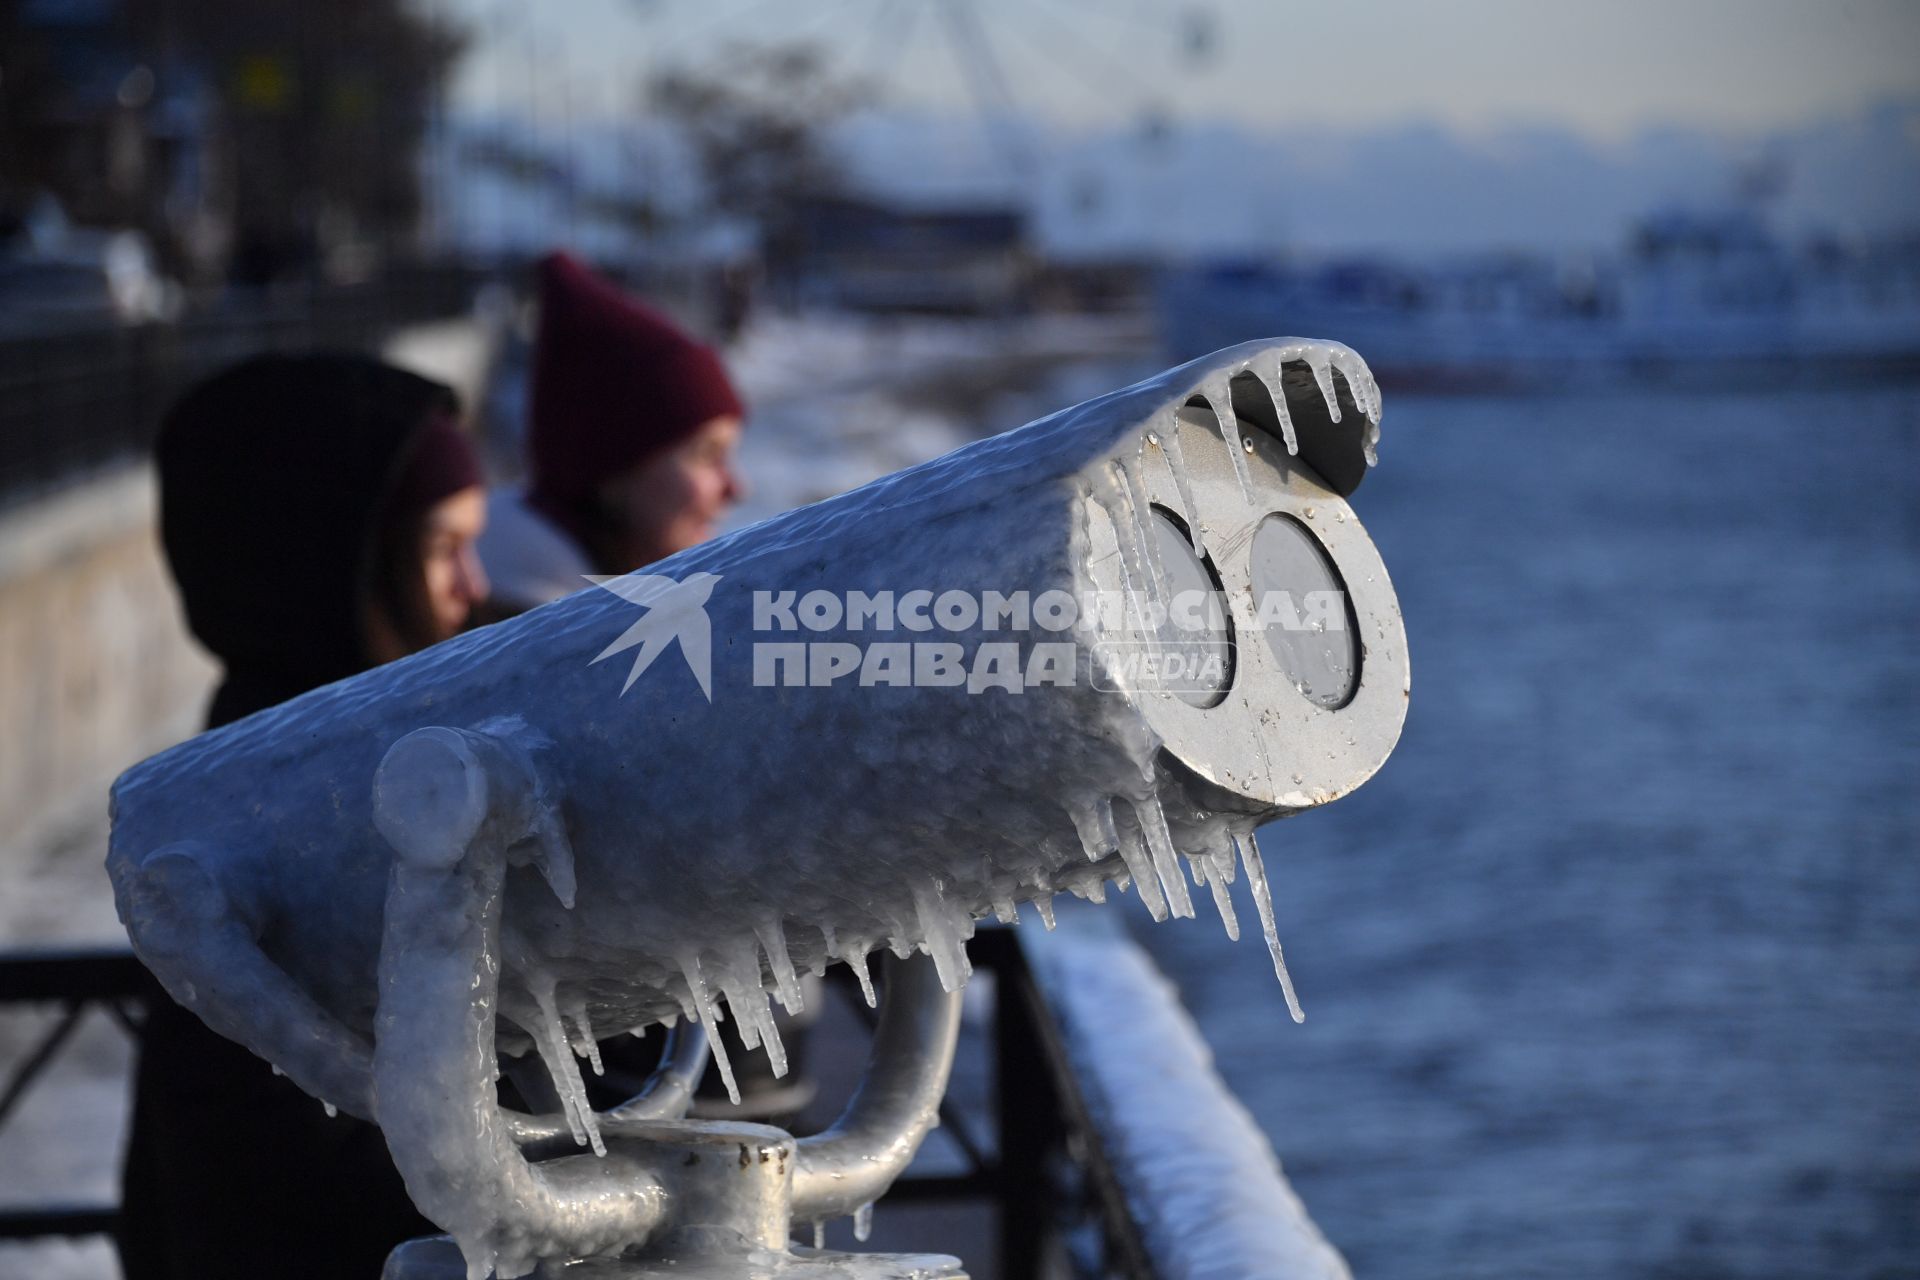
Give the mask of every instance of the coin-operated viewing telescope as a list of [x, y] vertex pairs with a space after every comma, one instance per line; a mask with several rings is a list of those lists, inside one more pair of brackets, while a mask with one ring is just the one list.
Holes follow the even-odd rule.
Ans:
[[[947, 1078], [974, 921], [1031, 902], [1050, 923], [1053, 895], [1133, 887], [1154, 917], [1194, 914], [1189, 884], [1206, 887], [1237, 937], [1227, 885], [1243, 866], [1284, 983], [1255, 826], [1333, 800], [1368, 779], [1396, 744], [1409, 672], [1399, 610], [1379, 556], [1346, 501], [1373, 460], [1381, 398], [1360, 358], [1338, 344], [1284, 339], [1232, 348], [454, 640], [192, 740], [132, 769], [116, 784], [109, 870], [135, 949], [176, 998], [326, 1102], [379, 1123], [416, 1204], [452, 1236], [472, 1277], [524, 1275], [542, 1261], [594, 1259], [592, 1274], [642, 1276], [716, 1257], [815, 1274], [959, 1274], [951, 1259], [858, 1259], [788, 1247], [792, 1225], [854, 1212], [884, 1193], [928, 1131]], [[893, 952], [870, 1075], [833, 1130], [798, 1140], [774, 1128], [682, 1120], [720, 1006], [784, 1068], [768, 994], [797, 1006], [801, 972], [846, 962], [871, 994], [867, 956]], [[587, 1105], [578, 1062], [601, 1035], [666, 1023], [679, 1038], [646, 1094], [611, 1113]], [[539, 1060], [560, 1098], [552, 1115], [511, 1113], [495, 1100], [500, 1065]], [[434, 1275], [451, 1245], [429, 1242], [395, 1252], [389, 1275]]]

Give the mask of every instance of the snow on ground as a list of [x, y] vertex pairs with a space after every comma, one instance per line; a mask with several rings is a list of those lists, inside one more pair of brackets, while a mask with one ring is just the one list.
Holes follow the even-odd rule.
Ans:
[[998, 323], [929, 319], [767, 315], [758, 319], [727, 357], [750, 413], [739, 460], [750, 491], [727, 525], [736, 528], [838, 493], [1144, 376], [1156, 366], [1150, 335], [1136, 320], [1043, 316]]

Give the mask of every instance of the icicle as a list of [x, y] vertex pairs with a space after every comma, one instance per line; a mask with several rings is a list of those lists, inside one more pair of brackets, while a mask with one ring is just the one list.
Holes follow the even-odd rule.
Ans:
[[759, 1039], [768, 1056], [771, 1068], [776, 1078], [785, 1078], [789, 1065], [784, 1043], [772, 1010], [772, 998], [762, 991], [745, 995], [747, 1007], [757, 1015]]
[[1065, 879], [1065, 887], [1077, 897], [1088, 902], [1105, 902], [1105, 879], [1095, 868], [1081, 868], [1070, 873]]
[[1304, 1016], [1287, 969], [1277, 931], [1267, 878], [1254, 834], [1249, 832], [1244, 836], [1236, 839], [1266, 940], [1291, 1016], [1296, 1023], [1304, 1022]]
[[328, 1118], [337, 1118], [338, 1114], [338, 1110], [336, 1106], [330, 1102], [322, 1101], [323, 1110]]
[[765, 924], [755, 924], [755, 931], [766, 953], [783, 1008], [791, 1015], [801, 1012], [804, 1007], [804, 995], [794, 966], [791, 960], [781, 920], [776, 918]]
[[[1107, 516], [1121, 562], [1122, 592], [1125, 606], [1118, 630], [1124, 635], [1131, 630], [1133, 618], [1146, 616], [1141, 598], [1142, 579], [1129, 554], [1133, 544], [1129, 531], [1131, 527], [1130, 515], [1124, 510], [1126, 491], [1115, 475], [1112, 468], [1097, 474], [1088, 495]], [[1103, 609], [1097, 616], [1104, 631], [1106, 623]]]
[[595, 1076], [604, 1076], [604, 1066], [587, 1010], [583, 991], [568, 1002], [565, 1012], [568, 1020], [573, 1024], [576, 1034], [573, 1044], [576, 1054], [587, 1057]]
[[1056, 923], [1051, 897], [1043, 895], [1032, 900], [1042, 920], [1044, 926], [1047, 931], [1054, 930]]
[[[725, 1007], [743, 1047], [749, 1051], [760, 1047], [759, 1021], [749, 1000], [749, 993], [755, 990], [727, 980], [726, 971], [722, 968], [712, 982], [718, 993], [716, 1000], [725, 1002]], [[721, 1006], [716, 1002], [716, 1010]]]
[[[966, 953], [963, 926], [956, 924], [952, 911], [942, 899], [938, 888], [914, 886], [913, 893], [921, 931], [928, 954], [933, 958], [943, 990], [950, 993], [964, 986], [971, 973], [971, 965]], [[971, 919], [965, 921], [965, 928], [970, 933]]]
[[682, 959], [681, 966], [690, 995], [702, 1022], [706, 1025], [712, 1054], [731, 1100], [736, 1106], [740, 1101], [740, 1094], [727, 1053], [724, 1039], [717, 1031], [718, 1024], [717, 1007], [703, 975], [697, 955], [690, 955]]
[[1153, 868], [1167, 897], [1170, 912], [1175, 917], [1192, 918], [1194, 913], [1185, 878], [1180, 871], [1178, 853], [1174, 850], [1163, 812], [1156, 793], [1149, 792], [1144, 800], [1134, 798], [1133, 803], [1140, 827], [1151, 855]]
[[590, 1145], [597, 1156], [604, 1156], [606, 1151], [594, 1114], [586, 1096], [585, 1086], [555, 1002], [553, 984], [544, 978], [529, 985], [538, 1010], [540, 1024], [533, 1039], [559, 1096], [576, 1145]]
[[1242, 436], [1237, 415], [1233, 407], [1230, 372], [1223, 370], [1208, 378], [1199, 389], [1213, 410], [1243, 494], [1249, 502], [1257, 503], [1258, 495], [1245, 455], [1247, 448]]
[[751, 994], [745, 997], [747, 1005], [757, 1015], [759, 1038], [768, 1055], [773, 1073], [776, 1078], [784, 1078], [788, 1071], [788, 1061], [782, 1037], [773, 1013], [771, 997], [763, 991], [757, 994], [757, 999]]
[[733, 975], [737, 981], [721, 981], [730, 1012], [734, 1019], [744, 1048], [764, 1047], [776, 1078], [785, 1077], [788, 1064], [783, 1042], [773, 1017], [771, 999], [759, 984], [758, 954], [750, 961], [751, 981], [746, 981], [746, 973]]
[[[673, 1029], [678, 1025], [681, 1015], [676, 1013], [668, 1013], [661, 1018], [659, 1025], [666, 1029]], [[638, 1030], [644, 1034], [645, 1027]]]
[[1228, 837], [1223, 847], [1212, 849], [1205, 853], [1210, 869], [1210, 874], [1228, 885], [1234, 884], [1237, 875], [1231, 838]]
[[[1154, 921], [1161, 922], [1167, 918], [1168, 910], [1166, 901], [1158, 886], [1152, 863], [1141, 835], [1136, 831], [1130, 831], [1120, 840], [1119, 851], [1129, 873], [1126, 879], [1138, 885], [1140, 897]], [[1128, 885], [1123, 883], [1120, 887], [1124, 893]]]
[[1017, 925], [1017, 907], [1011, 898], [1003, 897], [994, 899], [992, 907], [996, 919], [1003, 925]]
[[1114, 822], [1111, 799], [1100, 794], [1085, 804], [1069, 803], [1068, 811], [1079, 835], [1084, 853], [1089, 861], [1098, 861], [1119, 850], [1119, 838]]
[[1367, 414], [1369, 425], [1365, 435], [1363, 447], [1366, 461], [1369, 466], [1377, 465], [1377, 448], [1380, 438], [1380, 422], [1383, 410], [1383, 403], [1379, 386], [1370, 371], [1357, 356], [1352, 356], [1353, 363], [1358, 367], [1361, 380], [1366, 389], [1368, 400]]
[[823, 923], [818, 926], [822, 934], [823, 948], [826, 955], [831, 958], [837, 958], [838, 948], [836, 931], [834, 926], [829, 923]]
[[1179, 439], [1180, 423], [1177, 410], [1170, 413], [1156, 434], [1181, 500], [1183, 517], [1187, 524], [1189, 541], [1197, 555], [1204, 556], [1203, 535], [1198, 506], [1192, 493], [1190, 476], [1187, 470]]
[[1132, 479], [1125, 463], [1115, 460], [1107, 473], [1106, 496], [1101, 501], [1112, 526], [1122, 567], [1123, 587], [1129, 608], [1127, 618], [1123, 620], [1123, 630], [1159, 631], [1152, 611], [1158, 599], [1152, 564], [1147, 558], [1146, 547], [1153, 544], [1133, 496]]
[[1377, 385], [1363, 362], [1351, 351], [1341, 350], [1332, 355], [1332, 364], [1346, 379], [1353, 401], [1370, 423], [1377, 423], [1379, 414]]
[[870, 1202], [859, 1207], [853, 1216], [854, 1234], [856, 1241], [863, 1243], [869, 1239], [872, 1228], [873, 1213], [874, 1205]]
[[865, 948], [855, 947], [843, 958], [854, 973], [861, 989], [865, 1001], [869, 1008], [877, 1007], [876, 995], [867, 962], [868, 954]]
[[270, 1064], [271, 1073], [276, 1077], [285, 1077], [285, 1072], [276, 1064]]
[[826, 1232], [824, 1220], [815, 1220], [812, 1224], [812, 1247], [817, 1251], [824, 1250], [826, 1246]]
[[1275, 410], [1286, 450], [1290, 456], [1297, 456], [1299, 451], [1297, 433], [1288, 408], [1284, 385], [1282, 380], [1288, 352], [1294, 348], [1283, 348], [1264, 361], [1265, 369], [1257, 371], [1268, 393]]
[[1339, 423], [1342, 419], [1328, 353], [1322, 348], [1310, 347], [1306, 349], [1305, 358], [1322, 395], [1332, 422]]
[[1196, 886], [1203, 884], [1210, 888], [1212, 899], [1230, 940], [1237, 941], [1240, 935], [1238, 922], [1227, 888], [1228, 879], [1212, 855], [1203, 853], [1189, 855], [1189, 865], [1195, 877]]
[[1171, 592], [1168, 585], [1164, 563], [1160, 554], [1159, 539], [1153, 523], [1152, 507], [1144, 485], [1140, 458], [1137, 454], [1134, 458], [1121, 460], [1118, 464], [1125, 480], [1136, 533], [1146, 565], [1149, 598], [1170, 608]]

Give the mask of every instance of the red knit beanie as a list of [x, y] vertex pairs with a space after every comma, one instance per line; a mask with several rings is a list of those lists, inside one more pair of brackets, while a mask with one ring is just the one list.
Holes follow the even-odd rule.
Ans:
[[531, 387], [530, 455], [533, 497], [550, 504], [572, 505], [590, 497], [603, 483], [679, 443], [703, 423], [722, 415], [744, 416], [744, 410], [716, 353], [688, 337], [665, 316], [633, 299], [569, 255], [554, 252], [539, 263], [541, 308]]

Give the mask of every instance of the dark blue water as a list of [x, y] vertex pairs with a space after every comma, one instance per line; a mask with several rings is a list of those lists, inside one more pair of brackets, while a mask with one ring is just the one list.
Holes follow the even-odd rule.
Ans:
[[1742, 1277], [1920, 1275], [1920, 389], [1782, 394], [1414, 400], [1390, 391], [1381, 462], [1353, 503], [1380, 546], [1403, 603], [1413, 662], [1411, 715], [1396, 754], [1358, 794], [1263, 832], [1285, 942], [1309, 1021], [1290, 1025], [1257, 934], [1234, 947], [1210, 918], [1154, 928], [1127, 902], [1216, 1049], [1224, 1076], [1266, 1129], [1308, 1207], [1364, 1277]]

